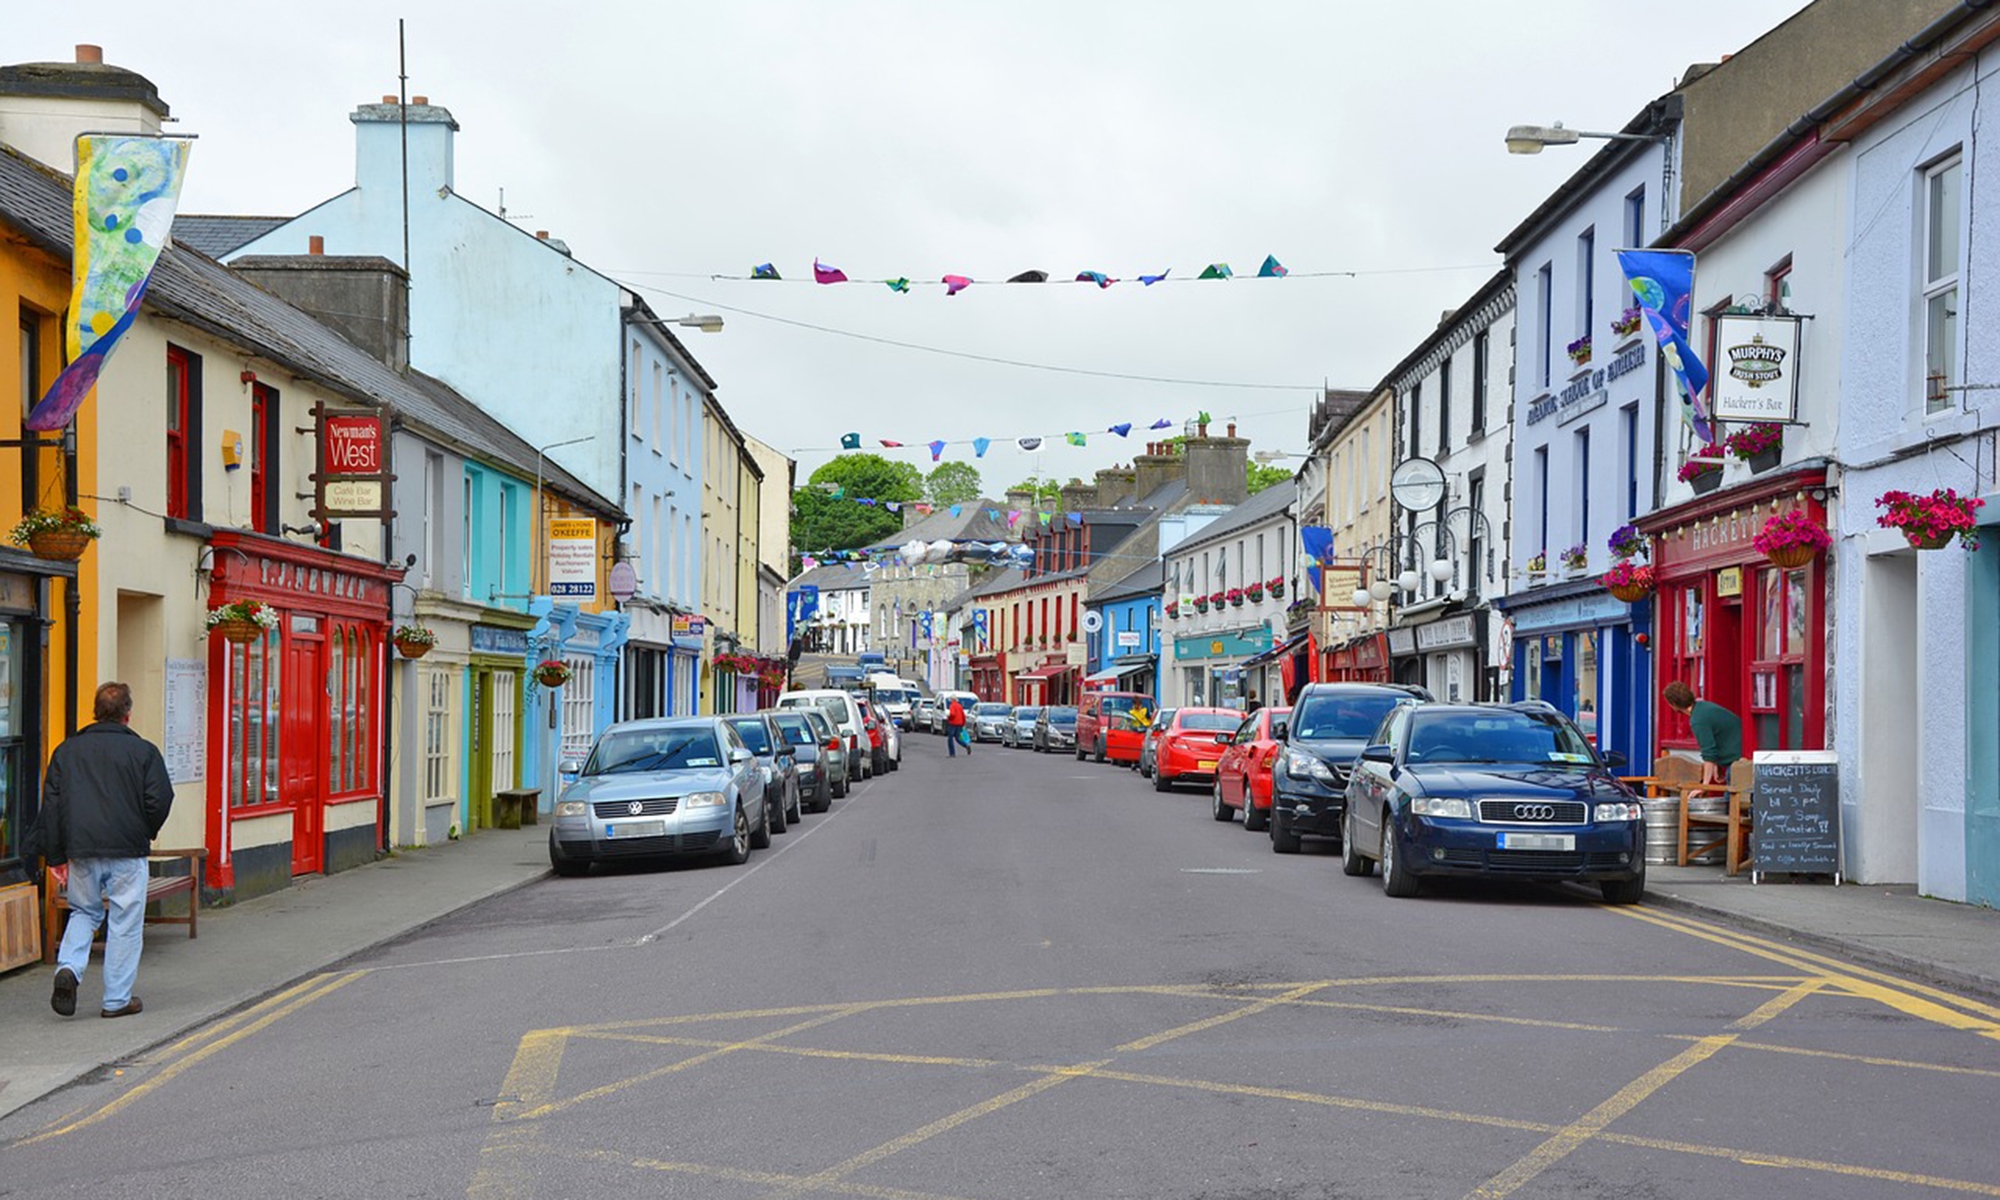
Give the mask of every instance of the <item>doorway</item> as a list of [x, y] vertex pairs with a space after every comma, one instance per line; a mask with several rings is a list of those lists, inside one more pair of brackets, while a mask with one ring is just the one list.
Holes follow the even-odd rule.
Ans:
[[1915, 552], [1903, 551], [1867, 558], [1863, 569], [1860, 678], [1858, 696], [1860, 764], [1855, 786], [1844, 791], [1843, 828], [1850, 830], [1848, 874], [1858, 880], [1908, 882], [1917, 881], [1922, 756], [1912, 751], [1923, 744], [1920, 723], [1924, 657], [1919, 651], [1918, 564]]
[[327, 751], [324, 739], [328, 681], [323, 672], [323, 643], [316, 618], [293, 616], [291, 633], [285, 642], [282, 682], [283, 707], [280, 744], [280, 796], [293, 809], [292, 875], [318, 874], [323, 868], [323, 808], [321, 762]]

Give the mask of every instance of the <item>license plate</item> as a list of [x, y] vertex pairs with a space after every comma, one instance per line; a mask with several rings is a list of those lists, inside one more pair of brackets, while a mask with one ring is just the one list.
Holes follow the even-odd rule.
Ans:
[[1198, 769], [1203, 770], [1213, 770], [1217, 765], [1218, 760], [1198, 760]]
[[1499, 844], [1502, 849], [1557, 851], [1571, 851], [1575, 849], [1575, 837], [1571, 834], [1557, 834], [1510, 832], [1504, 832], [1499, 835]]
[[660, 820], [623, 822], [605, 826], [606, 837], [612, 839], [664, 836], [666, 823]]

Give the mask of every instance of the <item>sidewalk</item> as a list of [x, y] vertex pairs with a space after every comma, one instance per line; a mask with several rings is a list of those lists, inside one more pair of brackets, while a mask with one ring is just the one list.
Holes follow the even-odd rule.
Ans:
[[1912, 885], [1833, 885], [1829, 879], [1804, 883], [1768, 882], [1751, 885], [1748, 873], [1729, 878], [1720, 867], [1649, 866], [1645, 903], [1695, 915], [1945, 988], [2000, 1000], [2000, 910], [1920, 897]]
[[349, 957], [473, 904], [523, 885], [548, 873], [546, 826], [482, 832], [467, 840], [403, 852], [360, 868], [301, 881], [286, 890], [201, 914], [198, 939], [188, 940], [182, 927], [149, 925], [135, 992], [146, 1002], [143, 1014], [114, 1022], [100, 1019], [101, 952], [95, 956], [80, 991], [77, 1016], [64, 1020], [50, 1010], [53, 966], [31, 965], [0, 978], [0, 1118], [105, 1065], [121, 1062]]

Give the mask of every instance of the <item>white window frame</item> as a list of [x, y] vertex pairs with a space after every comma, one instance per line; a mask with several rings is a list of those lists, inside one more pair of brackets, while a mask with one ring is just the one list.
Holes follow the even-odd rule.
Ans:
[[582, 758], [588, 753], [594, 736], [594, 658], [587, 655], [568, 655], [563, 659], [570, 668], [570, 677], [560, 688], [560, 758]]
[[[1915, 325], [1918, 333], [1919, 397], [1925, 417], [1947, 414], [1956, 408], [1950, 388], [1959, 383], [1964, 301], [1960, 287], [1965, 248], [1964, 198], [1965, 178], [1962, 152], [1956, 150], [1922, 170], [1918, 199], [1921, 234], [1917, 244], [1919, 294]], [[1948, 172], [1956, 172], [1955, 207], [1951, 215], [1954, 245], [1948, 269], [1935, 275], [1931, 273], [1932, 243], [1937, 231], [1933, 221], [1933, 193], [1939, 179]], [[1949, 307], [1957, 303], [1950, 320], [1949, 341], [1942, 383], [1933, 395], [1930, 348], [1932, 343], [1931, 309], [1940, 300]]]
[[516, 673], [509, 671], [494, 671], [491, 676], [492, 702], [491, 765], [491, 784], [495, 791], [510, 789], [518, 785], [516, 757], [516, 727], [518, 680]]
[[457, 670], [450, 668], [424, 668], [422, 672], [424, 739], [422, 746], [421, 801], [425, 807], [456, 802], [458, 778], [455, 757], [460, 740], [456, 718]]

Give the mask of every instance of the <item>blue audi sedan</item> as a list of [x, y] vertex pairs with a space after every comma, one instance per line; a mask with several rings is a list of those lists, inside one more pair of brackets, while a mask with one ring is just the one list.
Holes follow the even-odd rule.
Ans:
[[1641, 900], [1645, 882], [1643, 813], [1639, 801], [1611, 772], [1625, 761], [1618, 753], [1602, 758], [1570, 721], [1546, 705], [1431, 705], [1401, 706], [1387, 717], [1348, 778], [1342, 868], [1350, 876], [1366, 876], [1379, 862], [1385, 894], [1413, 897], [1426, 876], [1460, 876], [1592, 882], [1598, 884], [1607, 903], [1628, 904]]
[[561, 771], [579, 777], [563, 791], [555, 809], [548, 850], [555, 873], [566, 876], [583, 875], [594, 861], [706, 854], [728, 864], [742, 864], [754, 848], [768, 847], [775, 814], [766, 802], [765, 772], [728, 720], [708, 716], [631, 721], [612, 725], [601, 734], [585, 762], [563, 761]]

